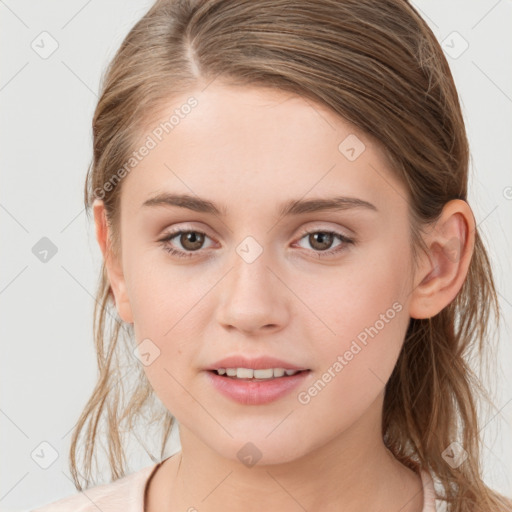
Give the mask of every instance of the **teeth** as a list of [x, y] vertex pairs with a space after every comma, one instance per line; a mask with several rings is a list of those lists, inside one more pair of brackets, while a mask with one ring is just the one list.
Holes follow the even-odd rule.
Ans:
[[[274, 369], [273, 370], [273, 376], [276, 377], [282, 377], [285, 373], [287, 371], [282, 368], [276, 368]], [[255, 377], [256, 375], [256, 370], [255, 372]]]
[[230, 377], [235, 377], [241, 379], [249, 379], [253, 378], [260, 379], [268, 379], [285, 376], [285, 374], [288, 376], [298, 373], [299, 370], [290, 370], [282, 368], [256, 369], [256, 370], [245, 368], [220, 368], [216, 370], [219, 375], [226, 375]]

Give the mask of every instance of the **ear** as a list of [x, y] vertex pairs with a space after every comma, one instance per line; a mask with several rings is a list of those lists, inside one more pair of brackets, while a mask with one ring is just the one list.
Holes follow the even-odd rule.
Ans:
[[125, 323], [133, 323], [133, 317], [126, 289], [126, 286], [121, 263], [112, 250], [110, 229], [107, 222], [106, 216], [106, 212], [103, 201], [99, 199], [95, 199], [93, 203], [93, 209], [96, 232], [96, 237], [104, 258], [110, 285], [113, 294], [116, 307], [119, 315]]
[[416, 272], [410, 303], [409, 314], [412, 318], [421, 319], [433, 317], [454, 300], [463, 284], [467, 274], [474, 248], [475, 238], [475, 222], [473, 214], [468, 204], [462, 200], [456, 199], [448, 202], [444, 207], [441, 215], [437, 222], [428, 229], [424, 239], [428, 248], [428, 253], [424, 254]]

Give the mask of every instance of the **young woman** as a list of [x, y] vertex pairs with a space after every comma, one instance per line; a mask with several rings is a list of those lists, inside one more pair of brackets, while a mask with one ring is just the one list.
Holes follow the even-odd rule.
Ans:
[[[489, 334], [491, 309], [499, 313], [491, 268], [467, 198], [468, 143], [455, 85], [443, 52], [427, 24], [406, 0], [159, 0], [129, 33], [108, 69], [94, 118], [94, 156], [85, 187], [85, 204], [93, 211], [98, 243], [104, 257], [95, 315], [95, 332], [100, 373], [96, 387], [75, 429], [71, 451], [71, 469], [79, 493], [38, 509], [152, 512], [261, 510], [455, 512], [512, 510], [510, 501], [488, 488], [482, 480], [476, 406], [478, 383], [465, 358], [469, 349], [481, 349]], [[140, 425], [161, 427], [162, 449], [155, 464], [126, 475], [124, 435]], [[92, 462], [103, 434], [106, 440], [113, 482], [91, 486]], [[179, 428], [180, 452], [164, 458], [164, 449], [175, 419]], [[83, 446], [83, 463], [76, 455]]]

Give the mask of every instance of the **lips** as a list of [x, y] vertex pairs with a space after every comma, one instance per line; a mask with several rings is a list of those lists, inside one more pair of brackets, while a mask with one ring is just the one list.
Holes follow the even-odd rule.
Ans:
[[236, 379], [224, 376], [217, 375], [216, 371], [205, 371], [204, 374], [208, 382], [219, 392], [227, 398], [242, 405], [264, 405], [285, 397], [300, 385], [308, 381], [311, 371], [299, 371], [294, 375], [263, 380], [241, 379]]
[[204, 370], [216, 370], [220, 368], [242, 368], [257, 369], [280, 368], [295, 370], [308, 370], [309, 368], [302, 366], [280, 359], [269, 356], [261, 356], [253, 358], [249, 358], [242, 355], [233, 355], [217, 361], [210, 365]]

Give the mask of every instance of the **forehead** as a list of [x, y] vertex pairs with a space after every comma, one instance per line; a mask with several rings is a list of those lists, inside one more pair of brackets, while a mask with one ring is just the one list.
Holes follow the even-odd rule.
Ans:
[[214, 82], [203, 91], [197, 90], [174, 98], [162, 107], [147, 126], [135, 148], [151, 147], [129, 173], [123, 185], [122, 204], [134, 215], [147, 199], [160, 193], [171, 192], [215, 198], [218, 203], [226, 206], [224, 214], [235, 213], [238, 207], [256, 207], [268, 209], [291, 198], [307, 197], [346, 196], [357, 197], [383, 207], [388, 199], [396, 201], [398, 195], [405, 196], [402, 186], [391, 174], [388, 160], [380, 144], [326, 107], [310, 100], [284, 91], [259, 88], [236, 87]]

